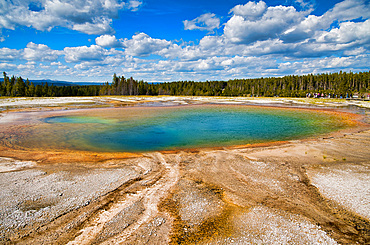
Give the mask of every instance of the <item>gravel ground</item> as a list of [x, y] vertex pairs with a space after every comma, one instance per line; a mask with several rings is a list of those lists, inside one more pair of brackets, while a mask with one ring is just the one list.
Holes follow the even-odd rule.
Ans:
[[328, 167], [322, 167], [319, 169], [312, 169], [307, 172], [310, 177], [314, 186], [316, 186], [326, 197], [335, 201], [345, 207], [370, 220], [370, 166], [358, 165], [352, 164], [348, 164]]
[[9, 158], [4, 158], [0, 157], [0, 173], [9, 172], [13, 171], [18, 170], [29, 168], [36, 166], [36, 162], [30, 161], [22, 161]]
[[42, 170], [32, 169], [10, 172], [0, 173], [0, 180], [0, 218], [1, 222], [0, 227], [1, 237], [9, 236], [9, 233], [15, 233], [45, 224], [63, 214], [87, 205], [94, 200], [125, 183], [133, 179], [138, 177], [139, 173], [130, 167], [125, 167], [118, 169], [97, 169], [87, 170], [82, 173], [76, 173], [69, 171], [61, 171], [53, 173], [48, 173]]
[[217, 217], [222, 211], [224, 205], [217, 195], [210, 190], [205, 186], [201, 184], [197, 184], [191, 181], [184, 179], [179, 182], [177, 187], [179, 190], [173, 198], [175, 202], [179, 203], [179, 214], [181, 219], [187, 226], [192, 227], [200, 225], [208, 219], [213, 217]]
[[302, 217], [298, 215], [293, 215], [289, 213], [278, 210], [268, 208], [261, 205], [253, 208], [249, 211], [237, 216], [233, 218], [234, 225], [237, 227], [234, 235], [226, 238], [207, 242], [207, 244], [297, 244], [298, 240], [300, 244], [304, 244], [308, 245], [315, 244], [328, 244], [326, 245], [338, 244], [331, 237], [318, 226], [313, 224]]
[[214, 103], [227, 104], [254, 104], [287, 105], [308, 105], [332, 107], [339, 107], [354, 106], [366, 108], [370, 108], [370, 101], [359, 101], [340, 99], [324, 99], [302, 98], [282, 98], [260, 97], [213, 97], [179, 96], [99, 96], [95, 97], [62, 97], [40, 98], [0, 98], [0, 110], [23, 108], [38, 108], [68, 106], [66, 107], [77, 106], [117, 106], [117, 103], [130, 104], [163, 105], [171, 106], [171, 105], [194, 104]]

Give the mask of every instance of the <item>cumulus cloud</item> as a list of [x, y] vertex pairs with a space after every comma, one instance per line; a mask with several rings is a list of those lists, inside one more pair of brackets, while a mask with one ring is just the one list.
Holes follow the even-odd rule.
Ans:
[[80, 24], [76, 23], [72, 25], [71, 29], [82, 32], [88, 34], [96, 34], [109, 33], [113, 33], [114, 31], [110, 25], [111, 24], [111, 20], [105, 17], [101, 17], [99, 18], [94, 18], [93, 17], [92, 22], [87, 22]]
[[370, 44], [370, 20], [367, 20], [364, 22], [357, 23], [353, 22], [346, 22], [340, 23], [338, 28], [334, 28], [327, 32], [320, 32], [320, 35], [315, 39], [319, 42], [333, 43], [342, 44], [356, 43], [357, 44]]
[[[223, 38], [225, 45], [229, 45], [225, 49], [234, 54], [253, 55], [283, 55], [287, 57], [316, 57], [339, 54], [344, 51], [357, 48], [362, 44], [366, 49], [370, 49], [370, 23], [368, 19], [370, 16], [370, 8], [368, 2], [361, 0], [346, 0], [337, 4], [327, 12], [320, 16], [311, 15], [309, 11], [298, 11], [292, 6], [281, 6], [267, 7], [263, 1], [257, 3], [249, 2], [244, 5], [238, 5], [229, 12], [234, 14], [225, 25]], [[234, 53], [237, 49], [239, 53]]]
[[366, 49], [365, 51], [364, 47], [360, 47], [358, 48], [357, 48], [346, 50], [343, 52], [344, 56], [358, 56], [364, 54], [366, 54]]
[[183, 21], [185, 31], [186, 30], [200, 30], [205, 31], [203, 30], [209, 31], [213, 31], [214, 29], [218, 29], [220, 26], [220, 20], [215, 14], [211, 13], [206, 13], [192, 20], [187, 20]]
[[29, 61], [53, 61], [57, 60], [60, 53], [60, 51], [50, 49], [47, 45], [41, 44], [36, 44], [32, 42], [29, 42], [23, 52], [23, 58]]
[[0, 60], [7, 61], [12, 61], [18, 59], [19, 59], [21, 52], [19, 50], [15, 49], [11, 49], [4, 47], [5, 48], [0, 48]]
[[293, 43], [302, 41], [313, 36], [317, 30], [320, 30], [323, 25], [322, 24], [322, 16], [319, 16], [309, 15], [302, 21], [296, 25], [294, 25], [287, 29], [283, 32], [280, 35], [280, 39], [287, 43]]
[[117, 38], [113, 35], [101, 35], [95, 39], [96, 44], [103, 47], [117, 47], [122, 46], [122, 43], [116, 39]]
[[318, 73], [331, 72], [338, 72], [339, 68], [341, 70], [362, 71], [369, 68], [365, 66], [369, 61], [369, 54], [365, 54], [360, 56], [340, 57], [311, 58], [307, 58], [301, 61], [284, 62], [279, 64], [279, 69], [283, 72], [298, 74]]
[[341, 23], [357, 19], [357, 20], [361, 19], [365, 20], [370, 17], [370, 6], [368, 2], [361, 0], [346, 0], [337, 4], [331, 9], [325, 13], [321, 16], [309, 15], [302, 21], [296, 25], [292, 26], [288, 29], [279, 37], [286, 42], [294, 42], [301, 41], [314, 36], [316, 32], [320, 31], [325, 32], [329, 30], [334, 27], [335, 28], [336, 23]]
[[21, 64], [16, 67], [20, 70], [30, 70], [35, 69], [36, 65], [36, 62], [32, 61], [33, 62], [28, 62], [25, 64]]
[[73, 63], [91, 61], [102, 61], [108, 55], [108, 51], [101, 47], [97, 45], [92, 45], [89, 47], [85, 46], [73, 47], [67, 47], [62, 51], [64, 51], [65, 61], [69, 63]]
[[[296, 11], [295, 7], [289, 6], [279, 6], [264, 8], [263, 1], [256, 4], [250, 2], [245, 5], [232, 10], [234, 14], [229, 21], [225, 24], [224, 35], [233, 42], [238, 43], [244, 43], [246, 44], [278, 37], [282, 33], [293, 25], [297, 24], [304, 19], [305, 13]], [[258, 7], [259, 3], [263, 7]]]
[[[172, 45], [160, 52], [164, 57], [181, 60], [171, 64], [177, 72], [190, 72], [210, 70], [219, 70], [221, 66], [230, 75], [241, 71], [246, 72], [244, 68], [238, 65], [246, 58], [253, 57], [254, 61], [264, 57], [271, 62], [264, 61], [265, 66], [262, 70], [257, 67], [250, 68], [261, 74], [279, 75], [279, 64], [285, 64], [289, 67], [288, 62], [282, 62], [281, 60], [292, 60], [305, 58], [316, 61], [323, 57], [352, 56], [364, 54], [368, 54], [370, 48], [369, 31], [370, 25], [367, 10], [369, 6], [363, 1], [347, 0], [336, 5], [332, 9], [320, 16], [311, 15], [311, 10], [305, 11], [298, 11], [292, 6], [288, 7], [284, 6], [267, 7], [263, 0], [257, 3], [251, 2], [244, 5], [237, 5], [229, 11], [233, 14], [225, 25], [224, 34], [220, 36], [208, 35], [201, 39], [198, 45], [186, 45], [178, 46]], [[350, 68], [354, 70], [361, 64], [352, 59], [346, 59], [346, 61], [339, 64], [354, 64]], [[226, 59], [218, 63], [212, 62], [214, 57]], [[289, 73], [300, 72], [305, 69], [297, 69], [293, 71], [285, 71]], [[350, 13], [343, 13], [344, 6], [348, 7]], [[361, 60], [369, 62], [368, 55]], [[334, 69], [340, 67], [337, 61], [338, 66], [330, 66]], [[320, 67], [320, 63], [316, 62], [316, 66]], [[335, 58], [330, 61], [336, 62]], [[361, 6], [356, 6], [355, 2]], [[279, 59], [280, 63], [275, 62]], [[284, 73], [285, 69], [280, 71]]]
[[140, 33], [133, 36], [132, 39], [126, 39], [122, 41], [122, 45], [125, 47], [125, 51], [128, 55], [137, 56], [148, 56], [152, 54], [156, 54], [162, 50], [168, 48], [172, 43], [169, 41], [162, 39], [158, 39], [152, 38], [146, 34], [144, 33]]
[[142, 4], [143, 4], [142, 1], [134, 0], [132, 0], [128, 2], [127, 7], [129, 9], [132, 11], [137, 11]]
[[365, 0], [345, 0], [345, 1], [337, 3], [332, 9], [328, 11], [322, 16], [322, 20], [321, 23], [326, 26], [329, 27], [332, 22], [336, 21], [341, 22], [355, 19], [360, 18], [366, 19], [370, 17], [370, 8], [369, 1]]
[[118, 18], [118, 11], [124, 9], [135, 11], [139, 8], [142, 2], [137, 0], [131, 0], [127, 2], [123, 2], [119, 0], [68, 0], [64, 1], [58, 0], [5, 0], [0, 2], [0, 28], [13, 29], [17, 26], [23, 26], [32, 27], [40, 31], [50, 30], [56, 26], [68, 27], [67, 28], [89, 34], [101, 34], [112, 33], [111, 23], [113, 18]]
[[237, 5], [233, 8], [231, 9], [229, 13], [233, 13], [235, 15], [240, 16], [247, 20], [255, 20], [261, 18], [266, 11], [267, 10], [267, 6], [265, 2], [261, 1], [257, 2], [259, 3], [251, 2], [246, 3], [248, 4], [242, 5]]
[[17, 68], [18, 67], [14, 64], [8, 63], [0, 63], [0, 69], [8, 71], [11, 71]]

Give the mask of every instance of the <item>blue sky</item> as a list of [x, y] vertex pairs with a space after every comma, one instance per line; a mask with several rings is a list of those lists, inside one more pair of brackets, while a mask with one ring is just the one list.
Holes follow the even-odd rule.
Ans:
[[163, 82], [185, 80], [199, 81], [278, 76], [301, 74], [347, 71], [368, 71], [370, 67], [370, 0], [267, 0], [263, 1], [215, 0], [66, 0], [0, 0], [0, 70], [12, 75], [33, 79], [50, 79], [72, 81], [111, 81], [113, 73], [151, 82]]

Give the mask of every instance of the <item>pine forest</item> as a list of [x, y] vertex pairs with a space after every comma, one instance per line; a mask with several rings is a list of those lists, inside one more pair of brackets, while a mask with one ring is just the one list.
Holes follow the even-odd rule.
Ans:
[[4, 80], [0, 82], [0, 96], [15, 97], [51, 97], [74, 96], [93, 96], [116, 95], [150, 95], [154, 96], [159, 95], [186, 96], [254, 96], [275, 97], [304, 97], [317, 95], [334, 98], [347, 98], [355, 95], [359, 97], [366, 97], [370, 92], [370, 72], [347, 73], [341, 71], [337, 73], [325, 74], [292, 75], [281, 77], [258, 78], [254, 79], [238, 79], [226, 81], [208, 81], [204, 82], [184, 81], [157, 83], [151, 83], [134, 80], [132, 77], [128, 78], [114, 74], [111, 84], [107, 82], [102, 85], [87, 85], [57, 86], [47, 83], [35, 85], [27, 79], [25, 80], [21, 77], [8, 77], [4, 71]]

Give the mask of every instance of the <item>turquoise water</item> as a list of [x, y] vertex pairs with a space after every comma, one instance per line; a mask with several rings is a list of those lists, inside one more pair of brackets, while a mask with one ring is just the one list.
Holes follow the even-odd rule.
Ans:
[[201, 147], [225, 146], [297, 139], [324, 133], [339, 129], [344, 125], [326, 114], [312, 113], [306, 111], [262, 108], [225, 106], [205, 107], [198, 107], [156, 110], [152, 115], [149, 110], [141, 116], [131, 118], [120, 115], [105, 117], [89, 115], [83, 116], [62, 116], [46, 118], [44, 122], [57, 126], [57, 130], [68, 130], [71, 126], [75, 133], [69, 134], [67, 138], [63, 139], [63, 144], [68, 148], [69, 142], [71, 142], [69, 147], [79, 150], [140, 152]]
[[89, 124], [93, 123], [100, 124], [110, 124], [114, 123], [114, 120], [111, 120], [103, 118], [88, 116], [64, 116], [60, 117], [51, 117], [46, 119], [46, 122], [49, 123], [62, 123], [81, 124]]

